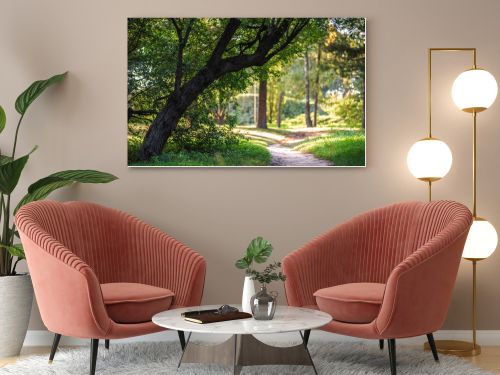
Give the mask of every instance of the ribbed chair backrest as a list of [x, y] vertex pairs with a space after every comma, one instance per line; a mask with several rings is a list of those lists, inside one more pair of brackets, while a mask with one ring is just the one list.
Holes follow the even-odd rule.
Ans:
[[412, 202], [393, 205], [368, 212], [357, 216], [352, 219], [354, 233], [349, 233], [350, 239], [347, 243], [353, 248], [347, 250], [352, 256], [344, 260], [342, 270], [343, 278], [338, 281], [342, 283], [353, 282], [373, 282], [384, 283], [394, 267], [407, 257], [410, 251], [407, 240], [416, 221], [420, 205]]
[[[349, 283], [369, 282], [376, 283], [387, 283], [389, 277], [398, 265], [414, 256], [417, 250], [429, 247], [431, 252], [437, 252], [456, 242], [470, 226], [471, 215], [467, 208], [461, 204], [450, 201], [416, 202], [412, 201], [399, 203], [368, 211], [360, 214], [317, 237], [297, 250], [287, 255], [283, 260], [283, 268], [288, 277], [285, 286], [288, 302], [294, 306], [304, 306], [316, 304], [313, 293], [319, 289]], [[452, 273], [456, 275], [460, 254], [456, 253], [456, 261], [449, 267], [455, 267]], [[425, 251], [426, 257], [430, 251]]]
[[457, 230], [462, 228], [462, 224], [467, 227], [469, 216], [466, 208], [462, 205], [452, 201], [446, 201], [443, 200], [426, 203], [421, 203], [418, 211], [417, 222], [407, 243], [408, 245], [409, 254], [413, 252], [434, 238], [438, 236], [448, 227], [452, 226], [457, 228]]
[[127, 263], [136, 258], [127, 256], [129, 251], [133, 251], [130, 241], [127, 237], [127, 222], [138, 220], [123, 212], [87, 202], [71, 202], [63, 204], [51, 201], [45, 201], [41, 204], [32, 206], [31, 214], [35, 222], [52, 237], [58, 241], [90, 266], [95, 273], [101, 283], [114, 282], [125, 280], [130, 281], [130, 268], [134, 266]]
[[[447, 225], [451, 223], [456, 215], [454, 202], [444, 201], [437, 201], [429, 203], [417, 202], [404, 202], [373, 210], [359, 215], [352, 219], [356, 224], [355, 233], [351, 234], [352, 258], [346, 260], [343, 282], [372, 282], [385, 283], [393, 269], [416, 250], [441, 232]], [[350, 276], [351, 280], [346, 281]]]

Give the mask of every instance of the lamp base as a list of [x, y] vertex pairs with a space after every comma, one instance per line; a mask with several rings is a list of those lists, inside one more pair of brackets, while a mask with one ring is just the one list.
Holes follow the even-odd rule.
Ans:
[[[481, 347], [472, 343], [463, 341], [451, 340], [436, 340], [435, 342], [438, 353], [448, 355], [452, 355], [462, 357], [470, 357], [479, 355], [481, 352]], [[429, 344], [430, 343], [424, 343], [424, 350], [429, 351], [431, 350]]]

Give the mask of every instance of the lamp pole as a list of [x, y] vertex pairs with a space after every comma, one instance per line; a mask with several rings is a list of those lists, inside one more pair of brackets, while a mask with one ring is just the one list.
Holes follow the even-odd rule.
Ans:
[[[473, 344], [467, 342], [454, 340], [436, 340], [436, 345], [438, 352], [445, 354], [450, 354], [460, 356], [472, 356], [480, 354], [480, 346], [476, 344], [477, 302], [476, 275], [476, 267], [478, 259], [466, 258], [472, 262], [473, 269], [472, 282], [472, 334]], [[428, 127], [429, 137], [432, 137], [432, 56], [433, 52], [468, 52], [472, 53], [473, 65], [473, 69], [476, 69], [477, 52], [476, 48], [428, 48]], [[476, 218], [476, 128], [477, 112], [474, 108], [472, 111], [473, 119], [473, 208], [473, 217]], [[428, 183], [429, 195], [429, 202], [432, 198], [432, 182], [430, 179]], [[430, 346], [427, 342], [424, 346], [425, 350], [430, 350]]]
[[[428, 51], [428, 98], [427, 102], [428, 106], [428, 139], [433, 140], [432, 133], [432, 56], [433, 52], [472, 52], [473, 58], [473, 68], [477, 67], [476, 66], [476, 58], [477, 52], [476, 48], [429, 48]], [[432, 182], [441, 179], [439, 178], [432, 178], [429, 177], [425, 178], [420, 179], [428, 182], [428, 199], [430, 203], [432, 200]]]
[[477, 114], [475, 110], [472, 112], [473, 120], [473, 139], [472, 152], [473, 156], [472, 161], [472, 170], [473, 180], [472, 184], [473, 198], [473, 208], [472, 210], [473, 218], [477, 218], [477, 159]]
[[[472, 113], [473, 119], [473, 141], [472, 152], [473, 156], [472, 169], [473, 181], [472, 185], [473, 197], [473, 208], [472, 212], [473, 216], [473, 220], [477, 218], [477, 114], [474, 109]], [[477, 354], [480, 354], [480, 347], [478, 348], [476, 340], [477, 320], [477, 269], [477, 259], [473, 258], [468, 260], [472, 261], [473, 271], [473, 276], [472, 297], [473, 301], [472, 312], [472, 328], [473, 348], [473, 352], [477, 352]], [[474, 69], [476, 64], [475, 58], [474, 54]]]

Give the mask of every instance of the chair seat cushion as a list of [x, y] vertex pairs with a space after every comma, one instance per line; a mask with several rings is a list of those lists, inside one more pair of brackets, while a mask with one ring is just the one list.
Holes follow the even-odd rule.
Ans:
[[137, 283], [108, 283], [101, 284], [101, 288], [105, 305], [109, 316], [113, 320], [118, 323], [140, 323], [149, 322], [155, 314], [169, 309], [172, 303], [174, 293], [168, 289]]
[[384, 293], [385, 288], [385, 284], [375, 283], [350, 283], [327, 288], [320, 289], [314, 293], [317, 304], [321, 310], [330, 314], [334, 320], [351, 323], [370, 323], [378, 316]]

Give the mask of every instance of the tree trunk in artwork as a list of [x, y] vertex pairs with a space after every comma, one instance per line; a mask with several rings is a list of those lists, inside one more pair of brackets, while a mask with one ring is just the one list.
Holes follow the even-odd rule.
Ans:
[[257, 106], [258, 101], [257, 99], [258, 97], [256, 84], [254, 82], [253, 87], [253, 121], [255, 126], [257, 127], [257, 122], [258, 112], [257, 113], [258, 104]]
[[[231, 18], [227, 23], [214, 48], [210, 57], [206, 63], [193, 77], [186, 81], [183, 73], [184, 69], [183, 51], [188, 41], [193, 22], [189, 22], [185, 30], [177, 25], [178, 41], [177, 60], [174, 89], [167, 99], [165, 105], [156, 117], [147, 132], [140, 150], [140, 160], [148, 160], [152, 157], [161, 153], [167, 141], [190, 105], [213, 83], [223, 76], [246, 68], [265, 65], [275, 54], [284, 49], [294, 40], [308, 23], [307, 19], [295, 21], [291, 19], [280, 20], [280, 26], [264, 24], [261, 26], [265, 32], [258, 40], [255, 50], [249, 54], [242, 54], [226, 57], [225, 53], [231, 48], [231, 41], [242, 23], [241, 19]], [[265, 99], [264, 106], [263, 116], [265, 116]]]
[[186, 110], [177, 104], [176, 100], [168, 100], [166, 107], [157, 115], [145, 136], [141, 150], [141, 159], [146, 160], [155, 155], [160, 155], [167, 140], [171, 135], [173, 131], [176, 127], [181, 117]]
[[282, 113], [282, 109], [284, 97], [284, 92], [282, 91], [280, 91], [277, 103], [277, 111], [276, 109], [277, 116], [277, 127], [280, 128], [281, 126]]
[[266, 129], [267, 127], [267, 80], [263, 79], [259, 81], [259, 88], [258, 111], [258, 115], [257, 128]]
[[305, 89], [305, 116], [306, 126], [308, 127], [312, 127], [311, 113], [310, 102], [310, 70], [309, 55], [307, 50], [306, 50], [304, 58], [304, 67]]
[[318, 44], [317, 58], [316, 75], [315, 79], [314, 96], [313, 118], [313, 127], [316, 127], [317, 125], [318, 106], [320, 87], [320, 75], [321, 53], [321, 44]]
[[268, 107], [267, 105], [268, 111], [268, 119], [270, 124], [273, 124], [274, 119], [275, 101], [275, 90], [274, 85], [272, 85], [270, 91], [268, 86]]

